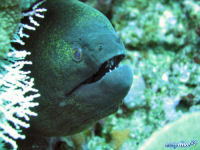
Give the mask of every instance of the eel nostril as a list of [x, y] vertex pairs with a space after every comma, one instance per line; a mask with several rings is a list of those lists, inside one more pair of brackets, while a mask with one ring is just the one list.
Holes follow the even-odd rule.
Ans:
[[102, 51], [103, 47], [102, 45], [99, 45], [98, 48], [99, 51]]

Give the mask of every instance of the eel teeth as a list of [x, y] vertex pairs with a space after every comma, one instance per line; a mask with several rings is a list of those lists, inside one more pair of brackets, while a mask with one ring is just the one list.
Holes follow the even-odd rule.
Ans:
[[125, 56], [126, 55], [117, 55], [119, 56], [114, 56], [114, 57], [108, 60], [102, 64], [97, 72], [83, 82], [82, 84], [89, 84], [95, 82], [99, 80], [106, 74], [109, 72], [111, 72], [118, 67], [118, 66], [120, 62]]

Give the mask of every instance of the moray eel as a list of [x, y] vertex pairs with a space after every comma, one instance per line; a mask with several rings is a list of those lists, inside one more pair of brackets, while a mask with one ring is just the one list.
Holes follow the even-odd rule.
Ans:
[[26, 43], [26, 48], [32, 52], [28, 59], [34, 62], [29, 69], [31, 70], [31, 76], [35, 78], [35, 87], [39, 90], [41, 97], [37, 99], [40, 105], [34, 109], [39, 115], [31, 120], [31, 128], [29, 129], [32, 134], [47, 136], [61, 136], [70, 135], [81, 131], [90, 126], [100, 119], [109, 115], [116, 111], [129, 90], [132, 82], [132, 71], [128, 66], [119, 64], [126, 54], [124, 44], [117, 35], [109, 20], [101, 13], [93, 8], [81, 2], [74, 0], [48, 0], [45, 4], [48, 11], [45, 16], [36, 32], [32, 33]]

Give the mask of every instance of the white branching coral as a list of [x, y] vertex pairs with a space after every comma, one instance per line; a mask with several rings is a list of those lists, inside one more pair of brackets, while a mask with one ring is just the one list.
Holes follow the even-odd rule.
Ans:
[[[32, 54], [26, 50], [17, 50], [12, 46], [7, 54], [4, 59], [0, 61], [0, 137], [6, 142], [12, 145], [13, 149], [17, 149], [17, 145], [15, 141], [17, 139], [23, 139], [26, 137], [22, 133], [22, 128], [28, 128], [29, 126], [28, 122], [31, 116], [37, 116], [36, 112], [31, 111], [31, 108], [37, 106], [39, 103], [32, 101], [36, 98], [40, 96], [37, 89], [33, 88], [34, 82], [33, 78], [29, 77], [30, 71], [23, 71], [22, 69], [24, 65], [31, 65], [32, 62], [24, 60], [26, 56]], [[43, 18], [44, 17], [43, 13], [47, 10], [44, 8], [37, 8], [45, 1], [43, 0], [38, 3], [32, 7], [32, 11], [27, 12], [23, 13], [23, 17], [28, 17], [31, 25], [25, 24], [20, 23], [16, 33], [12, 41], [21, 45], [26, 44], [20, 39], [27, 36], [27, 38], [30, 36], [22, 32], [24, 29], [35, 30], [35, 26], [39, 26], [39, 23], [34, 20], [34, 16], [35, 17]]]
[[24, 45], [25, 43], [20, 39], [25, 37], [28, 38], [29, 38], [29, 35], [28, 35], [24, 33], [23, 32], [24, 29], [32, 30], [36, 30], [35, 26], [39, 26], [39, 23], [36, 21], [35, 21], [33, 17], [44, 18], [44, 14], [40, 14], [47, 11], [47, 9], [45, 8], [38, 8], [41, 4], [45, 2], [45, 0], [39, 2], [33, 6], [31, 11], [26, 12], [22, 14], [22, 17], [28, 17], [29, 20], [32, 25], [32, 26], [27, 24], [19, 23], [19, 28], [17, 34], [14, 35], [14, 39], [10, 41], [13, 42], [21, 44], [19, 45]]

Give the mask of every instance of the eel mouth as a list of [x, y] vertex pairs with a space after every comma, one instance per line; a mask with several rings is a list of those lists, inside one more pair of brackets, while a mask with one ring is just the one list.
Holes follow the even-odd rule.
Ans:
[[70, 92], [65, 95], [68, 96], [69, 96], [76, 90], [81, 86], [85, 84], [91, 84], [96, 82], [102, 79], [106, 74], [107, 73], [111, 72], [116, 69], [117, 69], [117, 66], [118, 68], [120, 62], [124, 59], [125, 55], [121, 54], [122, 55], [118, 55], [113, 57], [106, 61], [102, 64], [97, 72], [81, 83], [76, 87], [70, 91]]
[[123, 59], [126, 56], [124, 55], [117, 55], [119, 56], [115, 56], [102, 64], [98, 71], [93, 75], [84, 81], [82, 84], [90, 84], [96, 82], [102, 78], [105, 74], [112, 71], [117, 68], [119, 64]]

